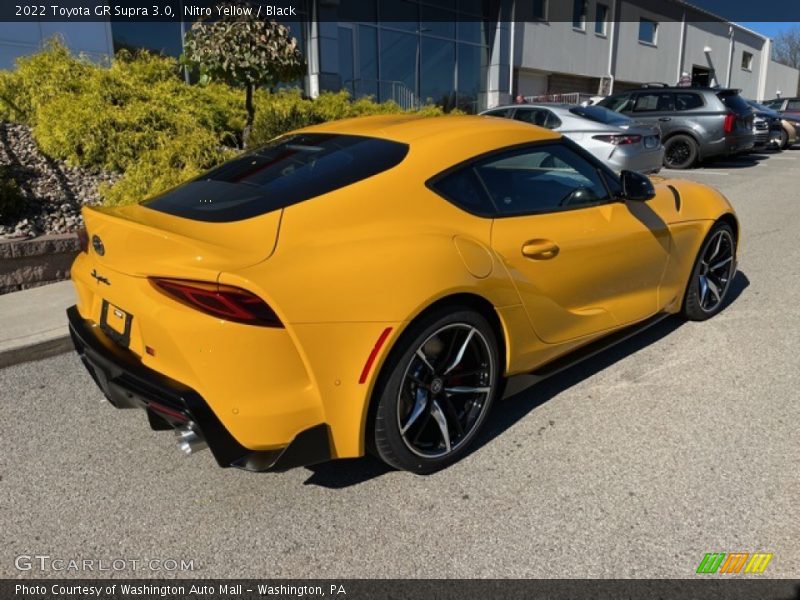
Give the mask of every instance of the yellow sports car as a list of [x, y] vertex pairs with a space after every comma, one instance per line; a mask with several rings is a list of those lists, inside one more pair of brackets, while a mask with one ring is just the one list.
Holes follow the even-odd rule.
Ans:
[[256, 470], [278, 470], [371, 452], [396, 468], [427, 474], [452, 463], [469, 450], [507, 378], [524, 373], [539, 379], [674, 312], [701, 321], [721, 310], [735, 271], [739, 226], [731, 205], [717, 190], [693, 182], [657, 180], [627, 171], [618, 176], [575, 144], [556, 133], [510, 120], [476, 116], [425, 118], [392, 115], [332, 122], [290, 133], [163, 194], [131, 207], [85, 209], [85, 247], [71, 270], [79, 302], [67, 312], [74, 344], [87, 369], [114, 406], [145, 408], [152, 429], [174, 429], [186, 453], [208, 445], [220, 465]]

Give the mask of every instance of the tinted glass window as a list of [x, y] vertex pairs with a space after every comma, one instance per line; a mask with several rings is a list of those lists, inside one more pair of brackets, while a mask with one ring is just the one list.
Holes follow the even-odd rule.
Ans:
[[674, 98], [672, 93], [668, 92], [652, 92], [648, 93], [641, 93], [637, 95], [634, 107], [634, 112], [655, 112], [672, 111], [675, 109], [674, 104]]
[[584, 29], [585, 27], [587, 11], [587, 0], [573, 0], [573, 28]]
[[515, 151], [477, 163], [474, 168], [500, 215], [533, 214], [602, 203], [610, 199], [597, 167], [576, 153], [564, 144], [548, 144]]
[[687, 93], [677, 93], [675, 96], [675, 106], [676, 110], [681, 111], [690, 110], [703, 107], [704, 103], [701, 96], [699, 94]]
[[800, 110], [800, 100], [791, 100], [787, 102], [787, 106], [786, 110], [790, 110], [793, 111]]
[[546, 0], [532, 0], [532, 17], [537, 20], [545, 20], [546, 16]]
[[652, 44], [656, 44], [658, 23], [641, 17], [639, 27], [639, 32], [638, 39], [643, 42]]
[[497, 213], [486, 193], [473, 167], [466, 167], [438, 180], [432, 187], [436, 191], [456, 205], [474, 214], [490, 217]]
[[570, 109], [570, 112], [580, 117], [586, 118], [599, 123], [614, 125], [626, 124], [630, 122], [630, 118], [601, 106], [595, 105], [584, 107], [575, 107]]
[[751, 108], [743, 98], [739, 94], [734, 92], [735, 93], [720, 93], [718, 96], [725, 106], [737, 112], [751, 112]]
[[768, 101], [763, 104], [766, 106], [774, 110], [781, 110], [784, 102], [782, 99], [776, 99], [774, 100]]
[[614, 96], [599, 101], [596, 106], [604, 107], [614, 111], [621, 112], [630, 111], [632, 107], [632, 98], [630, 94], [622, 94]]
[[527, 109], [522, 109], [518, 108], [515, 113], [514, 117], [515, 119], [550, 129], [555, 129], [561, 125], [561, 121], [555, 114], [548, 110], [535, 108]]
[[394, 167], [404, 159], [408, 150], [408, 145], [376, 138], [331, 134], [302, 134], [287, 137], [223, 164], [192, 181], [144, 203], [150, 208], [182, 217], [203, 221], [221, 222], [241, 220], [282, 208], [335, 190], [357, 182]]
[[595, 25], [595, 33], [599, 35], [606, 35], [606, 24], [608, 13], [608, 8], [606, 5], [598, 3], [596, 6]]
[[508, 108], [504, 108], [502, 109], [497, 109], [485, 112], [481, 114], [490, 116], [499, 117], [509, 117], [512, 109]]

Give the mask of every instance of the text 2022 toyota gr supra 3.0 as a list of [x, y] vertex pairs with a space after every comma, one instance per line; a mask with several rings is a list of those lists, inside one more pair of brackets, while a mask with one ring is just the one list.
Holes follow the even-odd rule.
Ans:
[[220, 465], [256, 470], [278, 470], [372, 452], [393, 467], [426, 474], [450, 464], [469, 451], [506, 379], [521, 373], [539, 379], [673, 312], [701, 321], [720, 311], [735, 273], [739, 227], [733, 208], [719, 191], [690, 181], [652, 181], [632, 171], [619, 176], [559, 133], [508, 120], [463, 116], [422, 118], [394, 115], [331, 122], [290, 133], [159, 196], [130, 207], [85, 209], [85, 245], [71, 271], [79, 302], [67, 312], [74, 344], [87, 369], [114, 406], [145, 408], [152, 429], [174, 429], [185, 452], [208, 445]]

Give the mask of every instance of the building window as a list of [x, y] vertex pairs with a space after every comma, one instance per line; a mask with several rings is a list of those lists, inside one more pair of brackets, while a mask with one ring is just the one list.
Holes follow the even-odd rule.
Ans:
[[742, 69], [749, 71], [752, 71], [753, 54], [748, 52], [742, 52]]
[[574, 0], [573, 5], [573, 28], [581, 30], [585, 30], [587, 9], [587, 0]]
[[546, 12], [547, 7], [546, 0], [533, 0], [532, 5], [532, 19], [540, 21], [545, 21], [547, 17]]
[[598, 3], [596, 6], [595, 33], [598, 35], [605, 36], [607, 32], [608, 6]]
[[658, 23], [649, 19], [641, 18], [639, 24], [639, 31], [638, 38], [640, 42], [655, 45], [657, 42], [657, 37]]

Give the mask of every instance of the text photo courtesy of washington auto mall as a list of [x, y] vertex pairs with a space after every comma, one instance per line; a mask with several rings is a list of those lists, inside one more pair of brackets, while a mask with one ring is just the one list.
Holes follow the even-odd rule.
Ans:
[[800, 3], [777, 0], [65, 0], [28, 3], [0, 2], [0, 600], [199, 600], [276, 598], [578, 600], [800, 600], [800, 104]]

